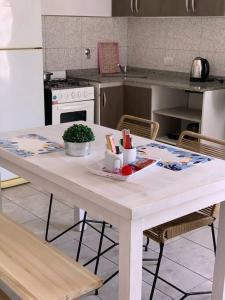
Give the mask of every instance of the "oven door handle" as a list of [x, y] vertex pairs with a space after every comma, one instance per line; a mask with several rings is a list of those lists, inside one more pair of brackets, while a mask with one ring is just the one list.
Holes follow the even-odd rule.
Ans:
[[81, 105], [76, 105], [72, 106], [62, 106], [58, 108], [59, 110], [66, 111], [70, 111], [72, 110], [77, 111], [77, 109], [82, 109], [86, 110], [87, 108], [87, 106]]

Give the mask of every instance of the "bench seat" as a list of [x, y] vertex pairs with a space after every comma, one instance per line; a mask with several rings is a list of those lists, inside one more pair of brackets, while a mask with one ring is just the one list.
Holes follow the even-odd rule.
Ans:
[[0, 279], [8, 286], [19, 296], [24, 300], [69, 300], [76, 299], [85, 294], [102, 286], [102, 281], [90, 272], [70, 258], [66, 256], [52, 246], [42, 241], [32, 233], [2, 214], [0, 214]]

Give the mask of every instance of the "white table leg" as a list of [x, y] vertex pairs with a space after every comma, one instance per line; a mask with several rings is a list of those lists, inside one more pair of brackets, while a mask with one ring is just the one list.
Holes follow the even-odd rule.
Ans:
[[213, 285], [212, 300], [225, 300], [225, 202], [222, 202], [221, 205], [220, 210], [219, 227], [218, 232], [217, 251], [215, 265], [214, 274]]
[[[83, 220], [84, 214], [84, 210], [81, 209], [77, 207], [74, 207], [74, 224], [78, 223], [79, 221]], [[82, 224], [81, 224], [76, 227], [75, 228], [76, 231], [81, 231], [82, 229]], [[86, 224], [84, 229], [86, 230], [87, 227]]]
[[142, 276], [142, 250], [143, 236], [142, 227], [141, 221], [131, 221], [121, 220], [120, 224], [119, 253], [119, 300], [141, 300]]

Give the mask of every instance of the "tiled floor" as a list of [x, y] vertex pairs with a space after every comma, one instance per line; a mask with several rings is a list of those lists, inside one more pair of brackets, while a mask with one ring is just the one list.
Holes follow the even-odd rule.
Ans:
[[[212, 248], [211, 233], [209, 228], [203, 228], [170, 241], [165, 247], [160, 273], [161, 276], [175, 284], [182, 289], [189, 291], [210, 290], [212, 286], [214, 255]], [[49, 197], [49, 194], [30, 184], [20, 186], [8, 189], [2, 191], [2, 196], [3, 212], [7, 214], [18, 222], [21, 223], [40, 237], [44, 238]], [[73, 209], [61, 202], [59, 198], [54, 202], [53, 211], [52, 224], [50, 230], [51, 235], [55, 234], [69, 225], [73, 224]], [[73, 258], [75, 257], [79, 238], [79, 233], [76, 231], [71, 231], [53, 243], [58, 248]], [[88, 228], [85, 233], [84, 240], [84, 244], [81, 254], [81, 263], [83, 263], [95, 255], [99, 237], [93, 229]], [[114, 248], [111, 252], [106, 254], [100, 261], [100, 268], [99, 275], [103, 278], [105, 278], [117, 270], [118, 258], [118, 249]], [[91, 294], [82, 298], [82, 300], [116, 300], [118, 288], [118, 276], [117, 276], [101, 289], [98, 296]], [[158, 281], [157, 288], [154, 299], [158, 300], [179, 299], [182, 294], [160, 281]], [[143, 271], [143, 294], [142, 299], [148, 299], [151, 287], [152, 279], [151, 275]], [[151, 242], [149, 252], [144, 254], [145, 257], [157, 257], [158, 247], [157, 243]], [[116, 228], [111, 229], [107, 227], [107, 232], [113, 239], [118, 240], [118, 233]], [[187, 299], [206, 300], [212, 299], [209, 295], [205, 296], [190, 297]], [[145, 265], [154, 270], [154, 264], [145, 262]], [[15, 295], [10, 294], [13, 300], [19, 299]], [[108, 241], [104, 241], [104, 246], [110, 245]], [[93, 271], [93, 265], [88, 267]]]

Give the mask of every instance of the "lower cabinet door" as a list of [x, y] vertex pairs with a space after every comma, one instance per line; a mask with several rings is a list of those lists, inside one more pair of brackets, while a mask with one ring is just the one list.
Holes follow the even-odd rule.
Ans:
[[116, 129], [119, 120], [123, 114], [124, 107], [124, 103], [123, 99], [124, 95], [123, 90], [123, 86], [115, 86], [117, 87], [112, 87], [102, 88], [100, 94], [100, 125], [114, 129]]

